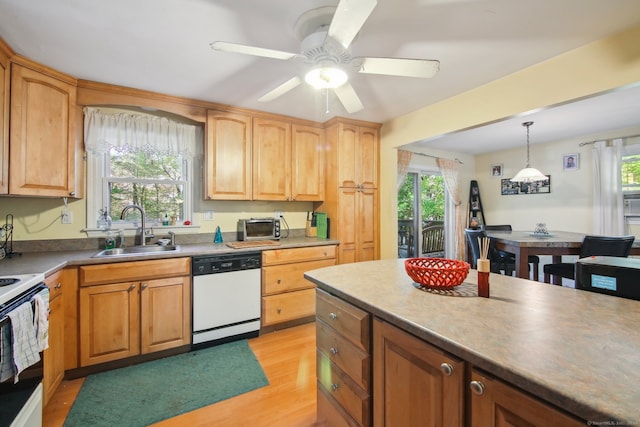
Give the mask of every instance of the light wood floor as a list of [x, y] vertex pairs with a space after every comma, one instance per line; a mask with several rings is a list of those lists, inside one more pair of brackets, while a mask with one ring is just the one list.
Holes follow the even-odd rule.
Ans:
[[[191, 426], [244, 426], [293, 427], [314, 426], [316, 421], [315, 338], [315, 322], [274, 332], [249, 340], [250, 345], [262, 367], [269, 381], [269, 385], [218, 403], [154, 424], [155, 427]], [[80, 379], [64, 381], [44, 409], [43, 427], [61, 427], [84, 380]]]

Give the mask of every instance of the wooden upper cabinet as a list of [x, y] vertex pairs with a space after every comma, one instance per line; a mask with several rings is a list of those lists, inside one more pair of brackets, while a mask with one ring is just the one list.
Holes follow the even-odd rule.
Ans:
[[291, 193], [291, 199], [295, 201], [320, 201], [324, 200], [325, 192], [325, 151], [324, 146], [325, 142], [324, 131], [323, 129], [308, 126], [296, 125], [292, 125], [292, 140], [291, 144], [292, 160]]
[[364, 127], [343, 123], [338, 123], [338, 151], [339, 155], [338, 164], [338, 182], [340, 187], [378, 188], [378, 167], [379, 137], [377, 129]]
[[10, 72], [9, 59], [11, 55], [10, 49], [6, 45], [0, 38], [0, 194], [8, 194], [9, 148], [9, 105], [10, 83]]
[[205, 146], [205, 199], [218, 200], [250, 200], [252, 196], [252, 171], [251, 167], [252, 145], [252, 136], [251, 117], [241, 114], [210, 110], [207, 114], [207, 140]]
[[35, 69], [33, 69], [13, 62], [11, 70], [10, 129], [10, 160], [9, 193], [17, 195], [63, 197], [76, 197], [76, 136], [76, 89], [74, 84]]
[[291, 124], [288, 122], [270, 119], [253, 118], [253, 200], [261, 200], [286, 201], [291, 200]]

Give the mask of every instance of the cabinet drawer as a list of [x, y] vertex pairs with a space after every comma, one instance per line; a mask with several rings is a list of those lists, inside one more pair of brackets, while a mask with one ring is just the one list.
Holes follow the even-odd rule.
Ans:
[[328, 396], [328, 392], [319, 384], [317, 388], [317, 427], [360, 427], [344, 410], [337, 402]]
[[329, 294], [320, 290], [316, 290], [316, 316], [325, 323], [352, 342], [367, 353], [370, 353], [370, 317], [368, 313]]
[[262, 299], [262, 326], [266, 326], [309, 316], [315, 315], [315, 307], [314, 288], [305, 290], [264, 297]]
[[317, 349], [321, 352], [355, 381], [366, 391], [370, 394], [371, 359], [370, 355], [366, 353], [329, 327], [321, 321], [316, 321], [317, 335]]
[[262, 293], [265, 295], [309, 288], [313, 288], [314, 284], [310, 281], [304, 278], [304, 272], [315, 269], [335, 265], [335, 259], [324, 260], [305, 262], [293, 264], [287, 264], [263, 267], [262, 270]]
[[296, 248], [269, 250], [263, 251], [262, 256], [263, 265], [286, 264], [298, 262], [324, 259], [331, 258], [336, 259], [336, 245], [327, 245], [325, 246], [319, 246]]
[[355, 384], [349, 377], [333, 364], [330, 361], [324, 354], [318, 351], [317, 354], [317, 377], [321, 387], [332, 397], [361, 425], [370, 425], [370, 406], [371, 400], [370, 395], [366, 393]]
[[190, 258], [187, 257], [183, 258], [175, 258], [115, 263], [111, 263], [87, 266], [81, 266], [79, 270], [80, 280], [80, 286], [86, 286], [109, 283], [115, 283], [165, 277], [173, 277], [190, 274]]
[[49, 289], [50, 294], [49, 299], [50, 301], [54, 299], [62, 293], [62, 269], [45, 278], [45, 283]]

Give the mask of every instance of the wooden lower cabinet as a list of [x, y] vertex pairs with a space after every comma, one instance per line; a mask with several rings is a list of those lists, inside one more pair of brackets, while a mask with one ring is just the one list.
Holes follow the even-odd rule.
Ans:
[[435, 347], [385, 322], [375, 319], [373, 325], [374, 359], [373, 363], [374, 399], [374, 426], [391, 426], [458, 427], [464, 426], [465, 390], [465, 365], [463, 361], [454, 358]]
[[471, 427], [502, 427], [517, 426], [574, 427], [586, 425], [584, 421], [579, 421], [546, 403], [523, 392], [477, 369], [472, 369], [470, 401], [471, 407]]
[[304, 277], [304, 272], [336, 264], [336, 246], [332, 245], [320, 246], [280, 249], [263, 251], [261, 276], [262, 290], [262, 312], [261, 323], [262, 327], [272, 327], [276, 325], [287, 326], [287, 322], [298, 321], [307, 318], [313, 318], [316, 312], [315, 301], [315, 285]]
[[[80, 367], [88, 366], [112, 361], [142, 354], [146, 354], [190, 344], [191, 312], [190, 258], [185, 258], [174, 259], [111, 264], [112, 276], [121, 279], [125, 272], [138, 279], [116, 283], [99, 283], [110, 279], [108, 265], [85, 266], [80, 268]], [[139, 277], [167, 274], [170, 270], [174, 276], [144, 279]], [[104, 270], [104, 275], [98, 274], [91, 269]], [[156, 264], [163, 265], [163, 270], [155, 269]]]
[[370, 337], [371, 331], [369, 314], [325, 292], [316, 290], [316, 338], [317, 352], [316, 373], [318, 384], [318, 424], [329, 426], [337, 425], [358, 426], [372, 426], [371, 369], [371, 356]]
[[65, 344], [64, 301], [62, 277], [62, 271], [58, 271], [44, 280], [49, 288], [50, 293], [49, 300], [49, 312], [48, 347], [43, 353], [43, 404], [46, 405], [64, 377], [65, 367]]

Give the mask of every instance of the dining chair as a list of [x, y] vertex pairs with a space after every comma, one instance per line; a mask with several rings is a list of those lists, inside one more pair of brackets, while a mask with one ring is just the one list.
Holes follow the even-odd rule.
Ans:
[[[499, 252], [495, 248], [492, 241], [490, 241], [489, 248], [490, 271], [494, 273], [501, 273], [504, 271], [504, 275], [512, 275], [515, 270], [515, 258], [501, 256]], [[477, 261], [480, 257], [480, 247], [478, 239], [486, 237], [486, 232], [482, 229], [465, 229], [465, 236], [472, 253], [472, 264], [475, 269], [477, 266]]]
[[[537, 281], [539, 280], [539, 268], [540, 258], [536, 255], [528, 255], [528, 262], [531, 266], [533, 271], [533, 279]], [[512, 231], [512, 226], [509, 224], [502, 224], [500, 225], [484, 225], [485, 230], [490, 231]], [[508, 252], [499, 250], [500, 254], [504, 256], [513, 256], [515, 259], [515, 254]]]
[[[581, 248], [579, 258], [583, 258], [591, 256], [601, 256], [628, 257], [635, 238], [633, 235], [616, 237], [606, 236], [594, 236], [588, 235], [584, 237]], [[551, 276], [554, 276], [554, 282], [560, 282], [554, 284], [561, 284], [561, 280], [557, 278], [565, 278], [575, 280], [575, 268], [576, 262], [570, 263], [561, 263], [545, 264], [543, 268], [544, 274], [544, 283], [550, 283]]]

